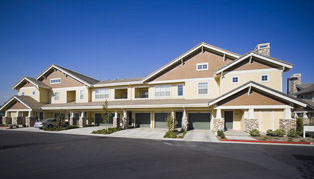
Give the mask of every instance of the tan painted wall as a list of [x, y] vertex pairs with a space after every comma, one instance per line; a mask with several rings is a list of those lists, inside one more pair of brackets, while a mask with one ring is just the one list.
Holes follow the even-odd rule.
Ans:
[[[89, 92], [88, 91], [88, 87], [84, 86], [79, 86], [81, 87], [65, 88], [53, 88], [52, 90], [52, 94], [54, 94], [54, 92], [60, 92], [60, 98], [59, 100], [55, 100], [53, 95], [51, 95], [51, 103], [54, 104], [66, 103], [67, 101], [67, 91], [73, 91], [74, 89], [76, 96], [76, 102], [79, 103], [84, 103], [88, 102], [89, 96], [88, 97]], [[84, 98], [82, 99], [80, 99], [80, 90], [84, 90]]]
[[[221, 94], [227, 93], [228, 92], [250, 81], [254, 81], [255, 82], [274, 89], [280, 91], [282, 91], [282, 73], [280, 70], [276, 70], [268, 71], [270, 70], [266, 71], [254, 71], [242, 73], [226, 73], [222, 79], [221, 82]], [[264, 74], [268, 74], [269, 78], [269, 82], [262, 82], [261, 79], [261, 75], [263, 75]], [[232, 83], [232, 77], [236, 76], [238, 76], [239, 82], [237, 83]]]
[[[50, 74], [46, 77], [48, 78], [42, 80], [42, 82], [49, 86], [53, 88], [57, 88], [72, 87], [84, 86], [84, 84], [76, 80], [69, 76], [67, 76], [63, 73], [59, 71], [55, 70], [57, 71], [54, 71]], [[53, 78], [61, 78], [61, 83], [59, 84], [50, 84], [50, 79], [52, 79]]]
[[50, 90], [46, 89], [40, 88], [40, 102], [43, 103], [49, 103], [51, 98]]
[[[24, 91], [24, 95], [26, 96], [29, 96], [33, 98], [37, 101], [39, 102], [40, 100], [40, 94], [38, 89], [34, 86], [32, 87], [24, 87], [19, 89], [18, 94], [19, 95], [21, 96]], [[35, 92], [35, 95], [33, 95], [33, 92]]]
[[218, 105], [227, 106], [247, 105], [284, 105], [287, 103], [280, 100], [268, 95], [260, 93], [260, 92], [252, 89], [250, 94], [248, 94], [248, 89], [246, 90], [244, 90], [230, 97], [225, 99], [218, 103]]
[[284, 110], [282, 109], [258, 109], [254, 111], [255, 118], [258, 119], [259, 119], [260, 131], [265, 132], [269, 129], [275, 130], [279, 128], [279, 119], [282, 119], [284, 115]]
[[[21, 88], [24, 87], [35, 87], [35, 85], [33, 85], [33, 84], [29, 82], [25, 82], [25, 84], [21, 86]], [[26, 80], [25, 79], [25, 81], [26, 81]]]
[[248, 58], [245, 60], [228, 69], [227, 71], [237, 71], [246, 70], [261, 69], [278, 68], [280, 67], [274, 65], [268, 64], [254, 57], [253, 56], [251, 63], [249, 63], [249, 58]]
[[[154, 81], [171, 80], [179, 79], [198, 78], [204, 78], [213, 77], [214, 72], [218, 69], [233, 61], [229, 59], [223, 61], [223, 57], [220, 55], [210, 52], [206, 51], [203, 53], [199, 51], [198, 53], [194, 54], [185, 60], [183, 65], [180, 63], [177, 64], [176, 67], [169, 70], [165, 72], [158, 77], [153, 80]], [[208, 64], [208, 70], [202, 71], [197, 71], [196, 68], [196, 64], [199, 63], [205, 63], [207, 62]]]
[[242, 117], [244, 112], [241, 110], [234, 110], [234, 117], [233, 126], [233, 130], [243, 130], [242, 125]]
[[30, 109], [27, 107], [23, 104], [18, 101], [17, 100], [15, 104], [14, 104], [9, 108], [7, 109]]

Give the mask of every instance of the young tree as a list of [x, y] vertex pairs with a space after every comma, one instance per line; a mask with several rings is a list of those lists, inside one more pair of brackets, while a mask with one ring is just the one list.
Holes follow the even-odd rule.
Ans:
[[167, 124], [169, 132], [170, 130], [174, 130], [175, 126], [177, 123], [177, 122], [171, 114], [169, 114], [167, 118]]
[[59, 112], [56, 116], [56, 122], [57, 128], [61, 128], [63, 124], [63, 120], [61, 115]]
[[108, 109], [108, 102], [106, 99], [104, 106], [103, 104], [102, 117], [104, 121], [104, 123], [108, 123], [112, 114], [111, 115], [111, 110]]

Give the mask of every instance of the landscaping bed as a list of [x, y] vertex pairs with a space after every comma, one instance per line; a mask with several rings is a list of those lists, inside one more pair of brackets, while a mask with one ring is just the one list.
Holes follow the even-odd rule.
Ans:
[[106, 129], [102, 129], [94, 131], [92, 131], [92, 134], [110, 134], [121, 130], [123, 129], [117, 128], [108, 128]]
[[78, 126], [68, 125], [70, 126], [64, 127], [58, 127], [46, 128], [43, 130], [48, 131], [59, 131], [72, 129], [79, 128]]
[[181, 129], [180, 131], [176, 130], [168, 130], [164, 136], [164, 138], [176, 138], [183, 139], [187, 132], [187, 131]]

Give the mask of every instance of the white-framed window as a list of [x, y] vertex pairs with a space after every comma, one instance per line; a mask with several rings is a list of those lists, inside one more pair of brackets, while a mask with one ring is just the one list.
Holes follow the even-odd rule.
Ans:
[[61, 83], [61, 78], [54, 78], [50, 79], [50, 84], [57, 84]]
[[200, 95], [204, 94], [208, 94], [208, 82], [199, 82], [198, 85], [198, 94], [202, 94]]
[[22, 96], [24, 96], [24, 92], [22, 92]]
[[178, 91], [178, 96], [183, 96], [183, 84], [179, 84], [177, 85]]
[[239, 77], [237, 76], [233, 76], [232, 79], [232, 83], [238, 83], [239, 81]]
[[102, 88], [100, 89], [95, 89], [95, 99], [108, 99], [110, 94], [110, 92], [109, 88]]
[[169, 97], [171, 92], [171, 85], [157, 85], [159, 86], [155, 86], [155, 96], [158, 97]]
[[196, 70], [199, 71], [208, 70], [208, 63], [197, 63], [196, 66]]
[[80, 99], [84, 99], [84, 90], [80, 90]]
[[60, 98], [60, 92], [54, 92], [54, 100], [59, 100]]
[[268, 82], [269, 80], [269, 75], [267, 74], [262, 74], [261, 77], [261, 81], [264, 82]]

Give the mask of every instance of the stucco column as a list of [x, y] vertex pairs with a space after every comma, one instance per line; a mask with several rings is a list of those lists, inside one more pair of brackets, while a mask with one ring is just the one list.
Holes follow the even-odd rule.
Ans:
[[79, 120], [79, 127], [84, 127], [85, 125], [84, 112], [85, 111], [81, 112]]
[[174, 129], [176, 124], [175, 121], [176, 121], [175, 116], [175, 112], [173, 111], [171, 111], [171, 116], [173, 119], [174, 125]]
[[32, 111], [28, 111], [28, 115], [25, 119], [25, 124], [28, 128], [29, 127], [31, 126], [30, 122], [31, 124], [31, 118], [33, 114], [32, 115]]
[[[289, 108], [285, 108], [284, 111], [285, 116], [284, 114], [285, 118], [286, 119], [291, 119], [291, 109]], [[303, 117], [305, 117], [304, 115]], [[305, 113], [304, 114], [305, 116]]]
[[222, 118], [222, 113], [220, 108], [216, 108], [216, 118], [213, 119], [213, 125], [212, 130], [215, 132], [219, 130], [224, 130], [224, 118]]
[[125, 109], [123, 112], [122, 124], [122, 128], [125, 129], [129, 128], [128, 127], [127, 124], [128, 126], [127, 112]]
[[7, 117], [8, 117], [8, 113], [9, 112], [5, 111], [5, 115], [2, 119], [2, 124], [6, 125]]
[[74, 114], [75, 113], [71, 111], [70, 114], [69, 124], [72, 125], [73, 125]]
[[219, 107], [216, 111], [216, 117], [217, 119], [221, 119], [222, 117], [221, 113], [221, 109]]
[[254, 108], [249, 108], [248, 115], [249, 115], [248, 118], [250, 119], [254, 119], [255, 118], [254, 115]]
[[115, 111], [115, 114], [113, 118], [113, 127], [116, 128], [118, 127], [118, 113], [119, 112]]
[[188, 130], [188, 120], [186, 112], [186, 111], [184, 108], [182, 119], [182, 129], [184, 130]]

